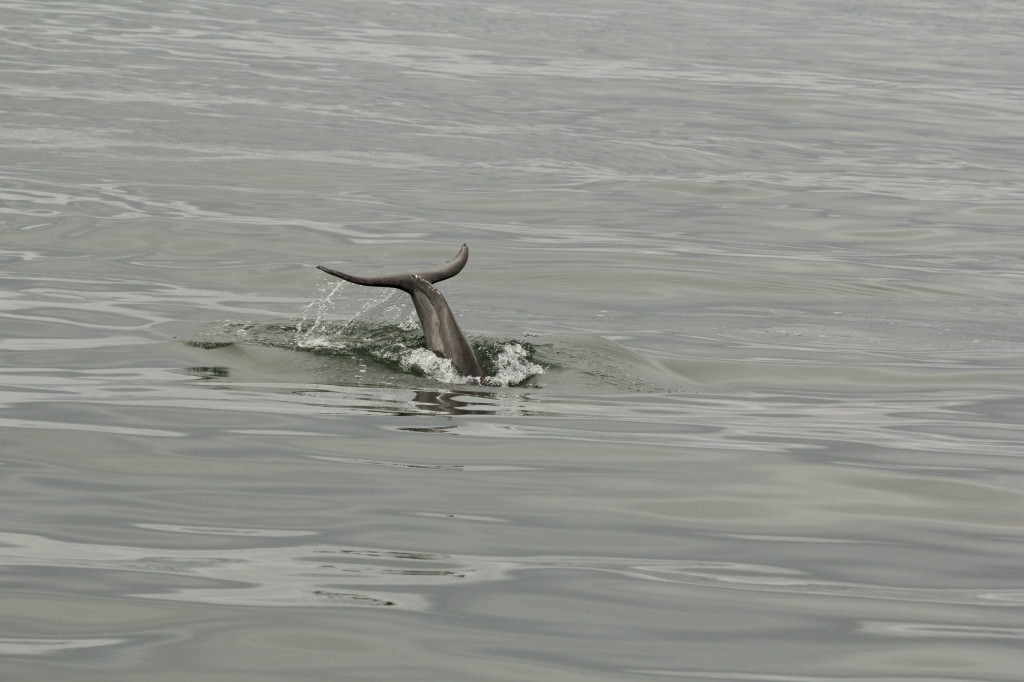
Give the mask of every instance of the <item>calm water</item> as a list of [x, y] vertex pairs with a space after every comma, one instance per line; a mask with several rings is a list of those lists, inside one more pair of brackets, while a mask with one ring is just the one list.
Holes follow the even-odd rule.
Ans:
[[[242, 2], [46, 2], [9, 0], [0, 18], [0, 313], [0, 669], [5, 680], [773, 680], [1019, 680], [1024, 666], [1024, 138], [1024, 6], [1016, 2], [515, 2]], [[472, 249], [467, 270], [441, 287], [503, 386], [453, 385], [420, 356], [411, 306], [400, 296], [331, 281], [311, 266], [320, 263], [355, 272], [428, 266], [450, 259], [463, 241]]]

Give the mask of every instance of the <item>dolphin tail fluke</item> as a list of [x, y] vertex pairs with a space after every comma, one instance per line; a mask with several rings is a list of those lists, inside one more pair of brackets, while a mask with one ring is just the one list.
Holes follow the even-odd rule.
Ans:
[[432, 284], [452, 277], [460, 272], [468, 261], [468, 247], [464, 243], [454, 259], [433, 269], [419, 272], [367, 277], [351, 275], [322, 266], [317, 266], [321, 271], [353, 283], [368, 286], [397, 288], [409, 293], [412, 298], [423, 329], [428, 348], [443, 357], [450, 359], [455, 367], [462, 375], [476, 379], [478, 383], [483, 378], [483, 371], [472, 346], [459, 327], [452, 312], [440, 291]]
[[318, 264], [317, 268], [326, 273], [353, 283], [368, 286], [399, 288], [408, 293], [412, 294], [414, 288], [413, 275], [430, 283], [434, 283], [448, 279], [459, 273], [464, 267], [468, 260], [468, 246], [463, 244], [455, 258], [448, 262], [433, 269], [414, 273], [408, 273], [374, 276], [361, 276], [344, 273]]

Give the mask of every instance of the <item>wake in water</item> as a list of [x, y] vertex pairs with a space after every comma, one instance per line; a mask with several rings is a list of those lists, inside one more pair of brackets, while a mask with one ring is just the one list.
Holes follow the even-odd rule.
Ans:
[[[294, 329], [294, 344], [297, 349], [367, 359], [402, 371], [427, 377], [445, 384], [465, 384], [476, 383], [472, 378], [463, 376], [454, 368], [451, 360], [439, 356], [425, 346], [422, 332], [414, 314], [409, 314], [407, 306], [391, 301], [398, 290], [387, 289], [365, 303], [349, 321], [341, 325], [327, 321], [333, 306], [332, 297], [345, 285], [320, 282], [316, 298], [304, 307], [302, 319]], [[544, 373], [544, 368], [530, 360], [533, 347], [513, 341], [498, 342], [487, 339], [475, 339], [473, 344], [486, 373], [482, 383], [493, 386], [517, 386], [534, 376]], [[372, 313], [380, 322], [364, 321]]]
[[[317, 382], [329, 384], [423, 388], [421, 376], [446, 385], [473, 385], [475, 380], [460, 375], [451, 362], [427, 348], [420, 324], [405, 296], [394, 289], [379, 289], [348, 321], [336, 319], [333, 299], [346, 284], [320, 280], [314, 297], [303, 309], [301, 318], [274, 322], [251, 321], [227, 321], [203, 338], [186, 341], [187, 345], [208, 350], [227, 351], [216, 368], [222, 377], [234, 372], [260, 377], [296, 371], [290, 359], [297, 353], [325, 360], [316, 370]], [[685, 391], [693, 390], [693, 384], [653, 360], [615, 342], [595, 335], [548, 336], [545, 342], [537, 345], [509, 339], [472, 338], [473, 346], [486, 375], [482, 382], [484, 386], [540, 388], [531, 379], [544, 374], [544, 389], [580, 394]], [[246, 368], [243, 359], [252, 355], [229, 352], [234, 346], [274, 348], [289, 352], [278, 356], [260, 355]], [[213, 367], [203, 365], [202, 375], [209, 375]]]

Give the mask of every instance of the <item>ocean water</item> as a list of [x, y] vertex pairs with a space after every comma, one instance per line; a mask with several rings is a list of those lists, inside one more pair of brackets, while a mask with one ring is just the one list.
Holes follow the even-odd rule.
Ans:
[[[1013, 2], [582, 2], [66, 1], [6, 1], [0, 21], [0, 663], [3, 680], [526, 680], [1019, 681], [1024, 661], [1024, 6]], [[440, 285], [494, 380], [471, 387], [425, 349], [408, 296], [329, 279], [315, 264], [361, 273], [425, 268], [449, 260], [463, 242], [471, 248], [466, 270]]]

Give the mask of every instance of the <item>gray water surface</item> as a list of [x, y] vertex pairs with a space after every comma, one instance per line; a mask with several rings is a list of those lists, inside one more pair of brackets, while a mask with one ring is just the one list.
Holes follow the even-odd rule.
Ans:
[[[175, 2], [11, 2], [0, 17], [0, 669], [5, 680], [493, 680], [1015, 681], [1024, 669], [1024, 313], [1024, 7], [1014, 2], [511, 2]], [[504, 348], [520, 349], [496, 386], [463, 386], [419, 363], [413, 309], [403, 297], [329, 280], [314, 264], [361, 272], [436, 265], [466, 241], [472, 250], [468, 268], [441, 286], [470, 337], [494, 362]]]

